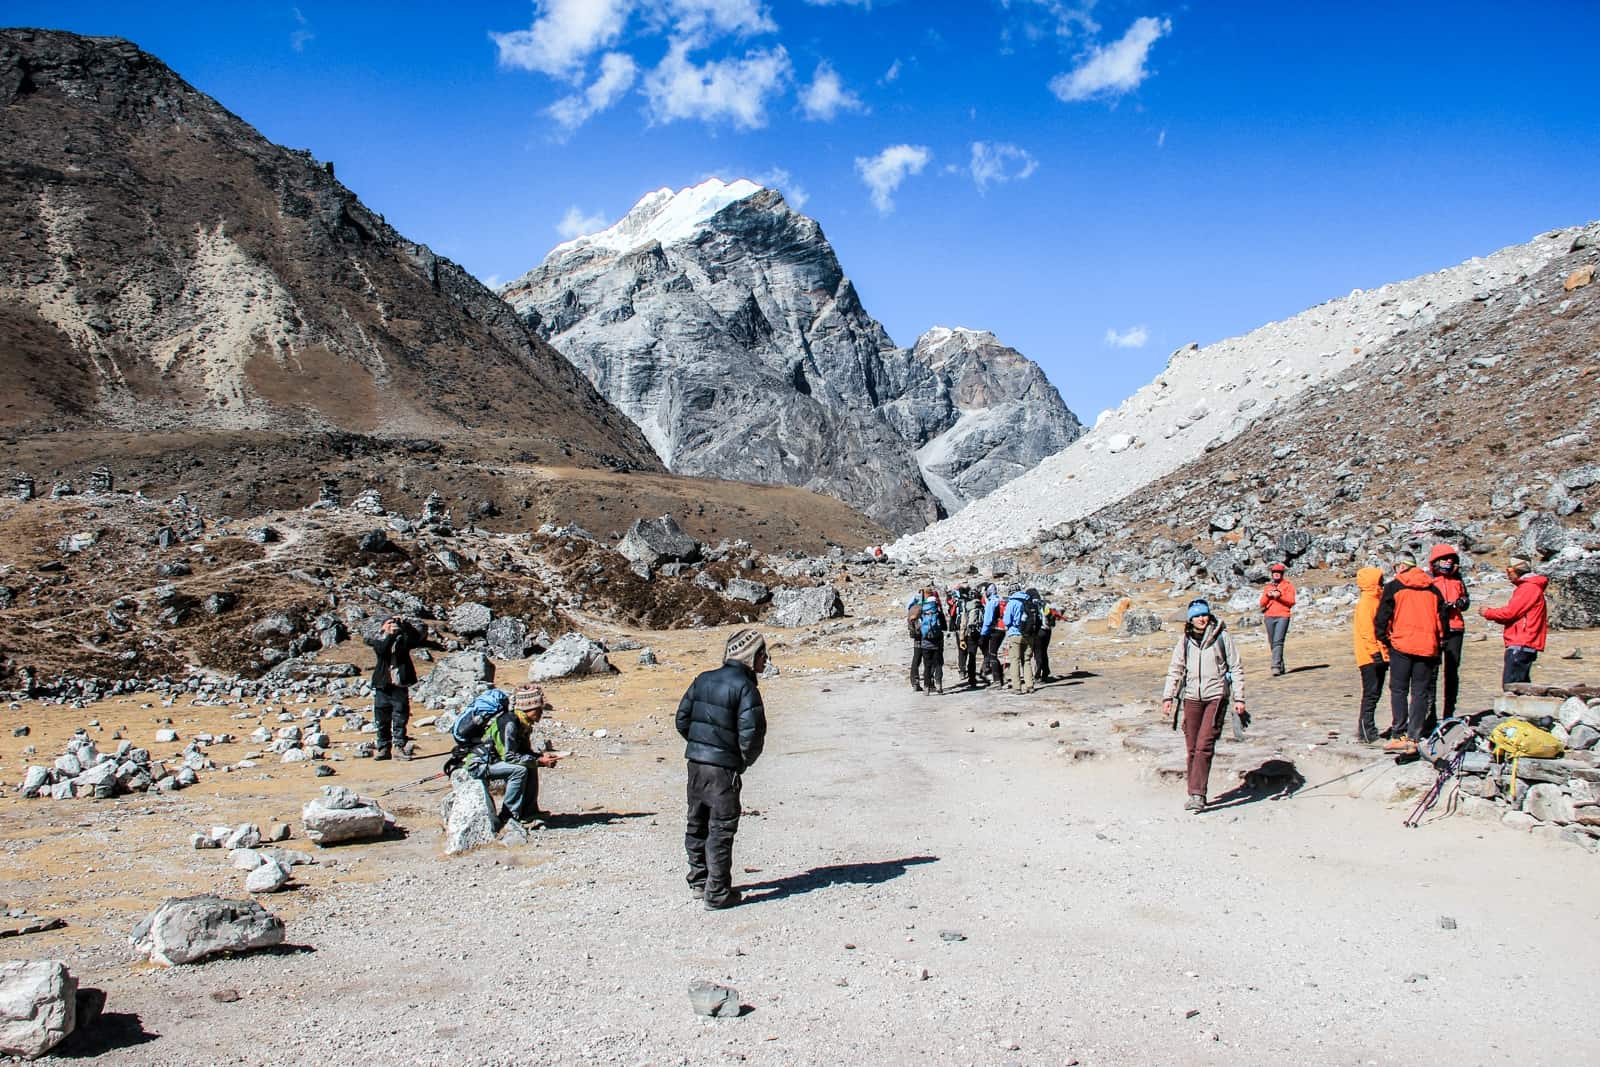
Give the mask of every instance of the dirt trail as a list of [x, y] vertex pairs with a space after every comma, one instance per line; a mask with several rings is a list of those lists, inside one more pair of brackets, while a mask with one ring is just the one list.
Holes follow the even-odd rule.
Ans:
[[[1519, 1063], [1600, 1058], [1600, 1038], [1551, 1024], [1546, 1014], [1491, 1011], [1521, 989], [1580, 991], [1600, 987], [1593, 855], [1463, 818], [1402, 830], [1402, 808], [1336, 794], [1247, 803], [1198, 817], [1181, 813], [1182, 791], [1110, 742], [1102, 759], [1075, 760], [1060, 739], [1072, 716], [1093, 716], [1072, 686], [1047, 689], [1036, 698], [915, 695], [904, 685], [897, 641], [882, 642], [877, 665], [816, 676], [793, 671], [766, 685], [772, 722], [767, 756], [746, 776], [746, 810], [734, 863], [748, 903], [725, 913], [705, 913], [682, 884], [680, 743], [658, 720], [627, 731], [627, 744], [546, 776], [544, 806], [563, 813], [533, 846], [441, 860], [431, 798], [418, 789], [399, 808], [407, 840], [324, 852], [338, 864], [296, 871], [311, 888], [268, 904], [291, 915], [290, 939], [307, 950], [152, 972], [111, 941], [83, 946], [72, 966], [109, 995], [110, 1024], [77, 1051], [108, 1063], [429, 1063], [1064, 1064], [1295, 1062], [1304, 1064]], [[685, 987], [697, 977], [733, 984], [751, 1010], [735, 1021], [692, 1016]], [[1530, 953], [1521, 916], [1530, 903], [1575, 951]], [[339, 780], [355, 785], [380, 767], [345, 763]], [[0, 955], [37, 955], [13, 940]]]

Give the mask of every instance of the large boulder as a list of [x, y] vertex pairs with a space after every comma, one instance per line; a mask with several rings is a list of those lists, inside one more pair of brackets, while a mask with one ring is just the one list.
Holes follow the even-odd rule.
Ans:
[[321, 796], [307, 803], [302, 810], [303, 829], [307, 838], [318, 845], [326, 845], [348, 841], [376, 838], [383, 834], [387, 820], [385, 813], [375, 800], [358, 796], [348, 789], [340, 786], [324, 786]]
[[616, 669], [609, 661], [605, 651], [601, 646], [578, 633], [569, 633], [557, 640], [553, 645], [530, 664], [528, 680], [534, 684], [556, 679], [584, 675], [616, 673]]
[[762, 604], [771, 598], [771, 592], [766, 584], [756, 581], [737, 577], [729, 579], [726, 587], [725, 594], [728, 598], [754, 604]]
[[253, 901], [224, 899], [208, 893], [184, 898], [169, 898], [136, 926], [130, 938], [133, 947], [155, 962], [169, 966], [187, 964], [225, 953], [239, 953], [281, 944], [284, 939], [284, 922]]
[[15, 961], [0, 964], [0, 1055], [34, 1059], [48, 1052], [72, 1033], [76, 1026], [77, 981], [62, 962], [51, 960]]
[[488, 626], [485, 635], [485, 643], [491, 656], [500, 659], [523, 659], [530, 653], [532, 643], [529, 638], [528, 628], [521, 620], [510, 617], [495, 618]]
[[1157, 633], [1164, 627], [1161, 617], [1155, 612], [1145, 609], [1131, 609], [1124, 614], [1122, 625], [1124, 632], [1130, 635], [1145, 635]]
[[462, 703], [474, 696], [482, 685], [492, 682], [494, 678], [494, 665], [484, 653], [476, 651], [465, 651], [448, 655], [437, 662], [430, 673], [412, 689], [412, 699], [428, 708], [437, 710], [449, 703]]
[[496, 838], [497, 821], [491, 796], [485, 782], [458, 770], [452, 777], [452, 793], [445, 799], [443, 811], [445, 855], [453, 855], [494, 842]]
[[800, 589], [778, 589], [773, 592], [772, 597], [775, 608], [768, 621], [775, 626], [789, 628], [807, 625], [844, 615], [844, 606], [837, 591], [831, 584]]
[[1551, 623], [1558, 628], [1577, 629], [1600, 627], [1600, 555], [1594, 555], [1581, 559], [1553, 563], [1542, 569], [1549, 580], [1548, 591], [1548, 604]]
[[474, 637], [484, 634], [490, 627], [492, 620], [491, 610], [483, 604], [474, 602], [465, 602], [456, 607], [450, 614], [448, 622], [450, 630], [464, 637]]
[[692, 563], [701, 559], [701, 545], [684, 532], [670, 516], [663, 515], [654, 519], [637, 519], [617, 546], [617, 551], [635, 563], [653, 568], [669, 562]]

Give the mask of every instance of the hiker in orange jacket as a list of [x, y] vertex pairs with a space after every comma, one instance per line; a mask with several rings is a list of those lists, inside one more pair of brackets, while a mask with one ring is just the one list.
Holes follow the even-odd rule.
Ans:
[[1465, 624], [1463, 614], [1470, 606], [1470, 598], [1460, 571], [1459, 555], [1453, 545], [1439, 544], [1434, 546], [1429, 555], [1429, 569], [1434, 584], [1448, 608], [1446, 633], [1441, 647], [1441, 662], [1443, 719], [1454, 717], [1458, 700], [1460, 667], [1464, 644]]
[[1414, 555], [1403, 551], [1396, 560], [1395, 577], [1384, 587], [1374, 622], [1375, 634], [1390, 648], [1390, 687], [1392, 722], [1385, 751], [1405, 755], [1415, 752], [1417, 742], [1424, 738], [1424, 730], [1436, 683], [1441, 645], [1447, 628], [1447, 606], [1426, 572], [1417, 567]]
[[1531, 573], [1532, 565], [1527, 559], [1512, 558], [1506, 571], [1514, 586], [1511, 598], [1503, 607], [1483, 607], [1479, 612], [1486, 619], [1504, 626], [1505, 655], [1501, 687], [1507, 688], [1512, 684], [1530, 682], [1531, 666], [1545, 647], [1548, 630], [1548, 620], [1545, 596], [1548, 577]]
[[1375, 742], [1380, 736], [1375, 723], [1376, 707], [1382, 693], [1389, 666], [1389, 651], [1376, 633], [1375, 618], [1381, 601], [1382, 570], [1378, 566], [1359, 568], [1356, 579], [1361, 594], [1354, 611], [1354, 654], [1363, 685], [1358, 714], [1358, 739], [1363, 743]]
[[1272, 653], [1272, 676], [1282, 676], [1285, 672], [1284, 645], [1296, 596], [1296, 589], [1292, 582], [1286, 578], [1286, 565], [1280, 561], [1271, 565], [1271, 579], [1261, 594], [1260, 603]]

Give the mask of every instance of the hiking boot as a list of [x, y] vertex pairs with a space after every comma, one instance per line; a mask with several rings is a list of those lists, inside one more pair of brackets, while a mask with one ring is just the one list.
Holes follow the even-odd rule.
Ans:
[[704, 883], [690, 883], [691, 897], [697, 900], [703, 900], [705, 894]]
[[709, 898], [704, 899], [705, 910], [721, 910], [738, 906], [742, 901], [742, 895], [737, 889], [730, 889], [726, 897], [719, 901], [714, 901]]
[[912, 687], [913, 691], [921, 693], [923, 691], [921, 685], [917, 683], [913, 683]]
[[1414, 751], [1415, 747], [1413, 743], [1403, 736], [1395, 736], [1385, 744], [1383, 750], [1387, 753], [1403, 753], [1409, 749]]
[[414, 747], [411, 743], [407, 743], [398, 747], [395, 751], [396, 758], [405, 761], [409, 761], [413, 759]]
[[385, 748], [375, 750], [372, 758], [376, 761], [383, 761], [392, 759], [390, 750]]
[[1184, 806], [1185, 811], [1193, 813], [1200, 813], [1204, 811], [1207, 802], [1203, 796], [1196, 794], [1190, 794]]

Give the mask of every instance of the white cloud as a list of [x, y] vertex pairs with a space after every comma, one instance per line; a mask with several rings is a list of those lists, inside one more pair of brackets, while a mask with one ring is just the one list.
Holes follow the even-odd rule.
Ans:
[[766, 99], [783, 88], [791, 80], [792, 68], [787, 51], [780, 45], [770, 49], [749, 51], [743, 59], [726, 59], [698, 65], [688, 59], [690, 40], [674, 39], [663, 62], [646, 76], [644, 87], [655, 120], [666, 123], [681, 119], [701, 119], [709, 123], [727, 119], [740, 128], [756, 128], [766, 125]]
[[1014, 144], [1006, 143], [993, 143], [978, 141], [971, 144], [970, 173], [980, 192], [984, 192], [990, 184], [1027, 179], [1038, 169], [1037, 160], [1026, 150]]
[[900, 144], [887, 147], [875, 157], [858, 157], [855, 161], [856, 170], [870, 190], [872, 202], [879, 212], [885, 214], [894, 211], [893, 194], [908, 176], [919, 174], [933, 157], [928, 147]]
[[872, 0], [804, 0], [805, 3], [811, 6], [859, 6], [865, 8], [870, 9]]
[[1120, 332], [1112, 328], [1108, 328], [1105, 335], [1105, 343], [1113, 347], [1134, 349], [1141, 348], [1148, 342], [1149, 336], [1147, 328], [1143, 325], [1137, 325]]
[[1167, 130], [1164, 128], [1159, 132], [1156, 144], [1158, 148], [1163, 148], [1167, 134]]
[[486, 288], [497, 292], [503, 283], [503, 279], [497, 274], [492, 273], [479, 279]]
[[831, 121], [842, 111], [861, 111], [866, 108], [858, 96], [844, 87], [838, 74], [827, 61], [823, 60], [817, 66], [812, 83], [801, 92], [801, 101], [805, 116], [813, 121]]
[[581, 76], [587, 60], [593, 53], [614, 43], [620, 36], [634, 5], [634, 0], [535, 0], [536, 18], [528, 30], [489, 34], [497, 47], [499, 65], [575, 80]]
[[599, 76], [584, 91], [563, 97], [546, 109], [546, 113], [566, 131], [570, 132], [580, 126], [592, 116], [613, 106], [633, 84], [637, 76], [637, 66], [632, 58], [625, 53], [611, 52], [602, 57]]
[[884, 74], [880, 80], [882, 84], [889, 84], [895, 82], [900, 76], [902, 72], [902, 61], [896, 58]]
[[605, 216], [599, 213], [586, 214], [577, 205], [570, 206], [555, 227], [558, 234], [568, 241], [577, 237], [597, 232], [605, 227], [607, 222]]
[[789, 171], [781, 167], [775, 167], [760, 174], [751, 175], [751, 180], [765, 187], [776, 189], [782, 193], [787, 203], [796, 211], [802, 211], [809, 198], [809, 194], [794, 178]]
[[290, 46], [296, 53], [303, 52], [306, 44], [315, 38], [315, 33], [310, 29], [308, 21], [298, 7], [293, 7], [290, 12], [298, 27], [290, 33]]
[[672, 23], [675, 36], [696, 37], [704, 41], [712, 33], [746, 35], [777, 32], [778, 27], [760, 0], [666, 0], [663, 4], [653, 7], [647, 4], [646, 12], [658, 25], [664, 20]]
[[1058, 75], [1050, 82], [1050, 88], [1062, 101], [1069, 102], [1101, 97], [1113, 98], [1137, 88], [1148, 75], [1146, 64], [1150, 50], [1154, 42], [1171, 31], [1171, 21], [1165, 18], [1141, 17], [1135, 21], [1123, 37], [1107, 46], [1095, 46], [1085, 60], [1071, 72]]
[[[1095, 34], [1101, 28], [1092, 16], [1097, 0], [1078, 0], [1074, 2], [1067, 0], [1002, 0], [1003, 6], [1009, 9], [1014, 5], [1019, 9], [1042, 9], [1053, 21], [1053, 30], [1059, 37], [1071, 37], [1080, 33]], [[1032, 24], [1023, 27], [1029, 36], [1034, 36]]]

